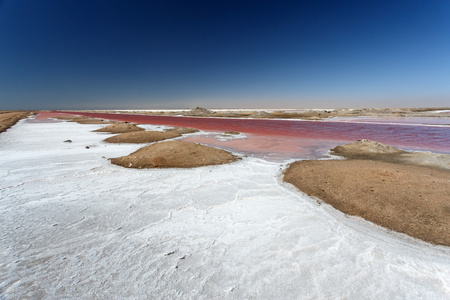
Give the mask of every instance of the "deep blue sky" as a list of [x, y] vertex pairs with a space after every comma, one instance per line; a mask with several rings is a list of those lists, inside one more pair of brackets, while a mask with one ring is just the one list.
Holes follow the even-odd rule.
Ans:
[[68, 0], [0, 0], [0, 109], [188, 108], [198, 106], [213, 108], [258, 107], [265, 108], [450, 106], [450, 1], [416, 0], [398, 1], [160, 1]]

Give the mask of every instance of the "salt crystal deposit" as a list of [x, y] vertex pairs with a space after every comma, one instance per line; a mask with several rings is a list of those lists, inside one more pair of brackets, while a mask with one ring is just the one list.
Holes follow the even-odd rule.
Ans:
[[[103, 143], [108, 134], [91, 132], [102, 125], [84, 125], [68, 122], [40, 123], [24, 119], [0, 136], [0, 299], [34, 298], [111, 299], [135, 298], [140, 299], [311, 299], [450, 299], [450, 251], [448, 247], [436, 246], [379, 227], [359, 218], [350, 217], [297, 191], [280, 180], [280, 174], [290, 161], [274, 162], [250, 156], [231, 164], [190, 169], [161, 169], [135, 170], [112, 165], [107, 158], [127, 155], [143, 145]], [[148, 130], [163, 130], [159, 126], [143, 125]]]

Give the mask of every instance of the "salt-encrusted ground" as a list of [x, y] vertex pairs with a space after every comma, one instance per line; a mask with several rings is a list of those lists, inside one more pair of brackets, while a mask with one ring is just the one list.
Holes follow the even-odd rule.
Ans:
[[[360, 219], [347, 217], [326, 205], [322, 205], [281, 183], [279, 176], [287, 162], [278, 163], [250, 157], [233, 164], [184, 170], [178, 169], [134, 170], [111, 165], [107, 158], [125, 155], [143, 146], [107, 144], [102, 142], [106, 135], [90, 132], [101, 125], [82, 125], [74, 123], [37, 123], [23, 120], [0, 136], [0, 299], [36, 298], [109, 299], [137, 298], [168, 299], [394, 299], [450, 299], [450, 248], [433, 246], [406, 236], [390, 232]], [[69, 138], [73, 143], [64, 143]]]

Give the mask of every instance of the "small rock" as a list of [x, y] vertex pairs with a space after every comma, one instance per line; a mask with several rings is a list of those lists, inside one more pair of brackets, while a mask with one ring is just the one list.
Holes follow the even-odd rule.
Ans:
[[68, 139], [70, 140], [65, 140], [64, 143], [72, 143], [72, 140]]

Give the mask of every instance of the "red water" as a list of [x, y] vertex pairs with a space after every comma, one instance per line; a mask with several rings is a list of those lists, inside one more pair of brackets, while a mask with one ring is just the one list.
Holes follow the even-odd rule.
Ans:
[[146, 124], [192, 127], [207, 131], [221, 132], [226, 131], [236, 131], [245, 133], [250, 137], [246, 140], [236, 139], [221, 142], [216, 136], [202, 137], [191, 137], [187, 140], [212, 144], [247, 153], [278, 153], [282, 156], [303, 157], [304, 155], [313, 156], [337, 145], [355, 141], [361, 139], [369, 139], [405, 149], [450, 153], [450, 126], [425, 126], [418, 124], [379, 124], [359, 122], [310, 121], [296, 120], [250, 119], [215, 118], [161, 116], [75, 112], [70, 113], [98, 118], [120, 121], [125, 121]]

